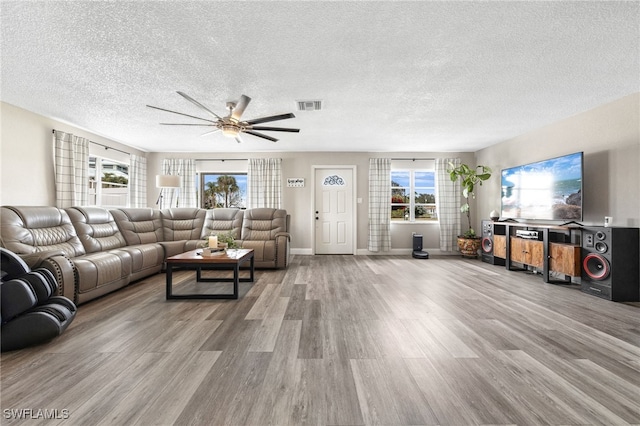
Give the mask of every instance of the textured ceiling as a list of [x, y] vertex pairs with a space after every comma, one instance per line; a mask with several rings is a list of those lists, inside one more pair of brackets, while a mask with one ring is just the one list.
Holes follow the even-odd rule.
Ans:
[[[640, 2], [363, 2], [202, 2], [162, 1], [105, 2], [1, 1], [1, 100], [146, 151], [232, 152], [237, 151], [475, 151], [640, 90]], [[158, 122], [180, 122], [180, 117], [144, 107], [148, 104], [205, 117], [199, 110], [175, 93], [181, 90], [224, 116], [226, 102], [245, 94], [253, 99], [242, 118], [247, 119], [293, 111], [297, 118], [271, 123], [275, 126], [300, 127], [300, 134], [270, 133], [281, 140], [276, 143], [246, 135], [242, 145], [219, 134], [200, 137], [201, 128], [159, 126]], [[323, 100], [322, 111], [296, 111], [296, 100]]]

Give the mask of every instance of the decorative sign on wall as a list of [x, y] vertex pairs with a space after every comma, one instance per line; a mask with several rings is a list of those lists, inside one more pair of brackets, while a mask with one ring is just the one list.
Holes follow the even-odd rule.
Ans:
[[303, 178], [287, 178], [287, 186], [290, 187], [304, 187], [305, 185], [305, 179]]
[[338, 175], [332, 175], [326, 177], [323, 182], [323, 186], [344, 186], [347, 184], [346, 183], [343, 178]]

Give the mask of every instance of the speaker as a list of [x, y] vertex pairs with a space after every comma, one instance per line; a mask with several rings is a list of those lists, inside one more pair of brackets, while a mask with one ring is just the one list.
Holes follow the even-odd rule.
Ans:
[[611, 227], [583, 227], [581, 257], [582, 262], [581, 285], [582, 291], [605, 299], [620, 302], [627, 302], [640, 301], [640, 232], [638, 228]]
[[481, 260], [484, 262], [496, 265], [505, 265], [505, 259], [496, 257], [494, 255], [494, 222], [485, 220], [482, 223], [481, 253]]

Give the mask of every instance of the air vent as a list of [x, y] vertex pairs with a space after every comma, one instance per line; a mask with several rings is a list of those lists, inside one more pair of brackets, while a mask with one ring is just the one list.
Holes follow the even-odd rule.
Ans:
[[322, 106], [322, 101], [318, 100], [307, 100], [305, 101], [297, 101], [298, 110], [301, 111], [316, 111], [321, 110]]

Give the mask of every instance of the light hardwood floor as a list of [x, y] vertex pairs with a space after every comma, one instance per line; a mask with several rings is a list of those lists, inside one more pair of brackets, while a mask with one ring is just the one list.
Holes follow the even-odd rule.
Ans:
[[[563, 425], [609, 425], [640, 424], [640, 304], [618, 304], [581, 293], [576, 285], [545, 284], [540, 277], [454, 256], [421, 260], [397, 256], [294, 256], [291, 266], [283, 271], [257, 271], [255, 284], [242, 283], [240, 300], [165, 301], [163, 273], [81, 306], [75, 321], [63, 335], [46, 345], [1, 355], [1, 424], [19, 424], [5, 414], [12, 409], [68, 410], [69, 419], [31, 421], [27, 424], [114, 425], [188, 424], [193, 425], [359, 425], [363, 424], [406, 425], [546, 424]], [[195, 273], [179, 270], [175, 282], [190, 281]]]

